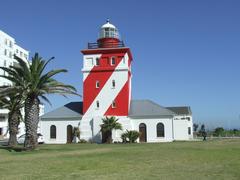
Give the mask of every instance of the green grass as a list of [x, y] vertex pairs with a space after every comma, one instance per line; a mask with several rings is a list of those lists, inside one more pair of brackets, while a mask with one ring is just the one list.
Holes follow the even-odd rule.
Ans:
[[110, 145], [102, 144], [82, 144], [60, 145], [41, 145], [38, 150], [31, 152], [10, 152], [4, 149], [0, 149], [0, 179], [65, 179], [102, 179], [106, 180], [111, 179], [118, 179], [122, 180], [129, 179], [168, 179], [166, 180], [177, 179], [183, 180], [190, 179], [212, 179], [216, 180], [227, 179], [240, 179], [240, 139], [232, 140], [218, 140], [203, 142], [178, 142], [168, 143], [146, 144], [114, 144]]

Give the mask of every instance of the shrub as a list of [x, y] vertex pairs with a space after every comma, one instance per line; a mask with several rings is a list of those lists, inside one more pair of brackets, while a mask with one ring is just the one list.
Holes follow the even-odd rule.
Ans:
[[127, 132], [123, 133], [121, 136], [123, 143], [127, 143], [127, 142], [131, 143], [135, 143], [138, 138], [139, 138], [140, 134], [138, 131], [132, 130], [128, 131], [127, 129]]
[[78, 143], [87, 143], [87, 141], [83, 139], [80, 139]]

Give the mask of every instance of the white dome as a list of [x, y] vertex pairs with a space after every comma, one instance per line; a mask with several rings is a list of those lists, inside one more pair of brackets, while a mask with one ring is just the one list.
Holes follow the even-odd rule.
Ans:
[[107, 23], [101, 26], [99, 36], [99, 38], [117, 38], [117, 39], [119, 38], [119, 34], [117, 29], [114, 25], [109, 22], [109, 20], [107, 20]]
[[110, 21], [107, 21], [107, 23], [103, 25], [102, 25], [101, 29], [106, 28], [112, 28], [116, 29], [116, 27], [112, 24], [108, 22]]

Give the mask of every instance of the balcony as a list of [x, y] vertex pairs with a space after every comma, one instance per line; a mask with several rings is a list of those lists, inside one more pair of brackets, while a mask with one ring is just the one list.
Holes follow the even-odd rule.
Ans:
[[102, 43], [98, 42], [94, 43], [88, 43], [88, 49], [92, 49], [105, 48], [118, 48], [125, 47], [124, 42], [122, 41], [118, 41], [120, 42], [106, 42]]

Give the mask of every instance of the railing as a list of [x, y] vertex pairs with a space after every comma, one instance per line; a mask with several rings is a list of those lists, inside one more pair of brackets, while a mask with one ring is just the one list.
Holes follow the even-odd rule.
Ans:
[[103, 48], [116, 48], [125, 47], [124, 42], [122, 41], [118, 41], [120, 42], [111, 42], [97, 43], [98, 42], [94, 43], [88, 43], [88, 49], [92, 49]]

